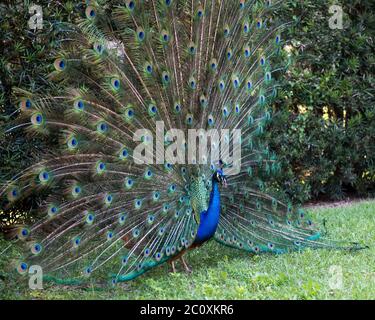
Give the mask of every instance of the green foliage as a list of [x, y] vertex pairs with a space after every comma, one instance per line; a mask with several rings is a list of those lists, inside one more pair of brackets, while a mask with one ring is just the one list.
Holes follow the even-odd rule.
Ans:
[[293, 17], [296, 22], [286, 37], [292, 40], [287, 45], [291, 56], [294, 61], [286, 75], [282, 80], [281, 90], [276, 107], [279, 112], [269, 131], [270, 144], [282, 161], [283, 169], [278, 181], [282, 188], [296, 200], [302, 202], [324, 196], [333, 199], [340, 199], [348, 194], [365, 195], [373, 194], [375, 190], [375, 79], [375, 53], [374, 46], [375, 26], [374, 1], [348, 1], [342, 5], [344, 29], [330, 29], [329, 24], [330, 17], [329, 8], [334, 3], [321, 0], [308, 0], [301, 2], [294, 2], [285, 7], [284, 16]]
[[[222, 246], [213, 241], [196, 250], [188, 253], [186, 258], [193, 271], [191, 275], [182, 272], [174, 274], [169, 273], [167, 264], [153, 270], [131, 282], [119, 284], [113, 288], [93, 286], [75, 287], [45, 285], [43, 291], [32, 291], [27, 288], [27, 277], [18, 286], [9, 273], [8, 262], [4, 259], [0, 259], [0, 299], [7, 299], [163, 299], [320, 299], [373, 299], [375, 290], [373, 260], [375, 249], [373, 235], [375, 231], [375, 201], [368, 201], [344, 207], [311, 210], [315, 220], [321, 221], [326, 218], [330, 238], [362, 242], [370, 246], [370, 249], [354, 252], [322, 250], [309, 250], [282, 255], [252, 255]], [[331, 266], [341, 267], [342, 273], [342, 288], [330, 288], [330, 279], [334, 277]], [[6, 253], [6, 257], [17, 256], [17, 248]], [[0, 240], [0, 253], [9, 244]], [[181, 265], [177, 265], [179, 270], [183, 270]]]

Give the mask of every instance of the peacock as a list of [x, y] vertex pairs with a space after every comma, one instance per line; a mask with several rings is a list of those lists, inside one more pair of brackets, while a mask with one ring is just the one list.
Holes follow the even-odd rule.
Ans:
[[[279, 93], [277, 78], [284, 73], [288, 65], [284, 47], [288, 43], [281, 38], [290, 23], [279, 21], [277, 13], [282, 1], [260, 0], [130, 0], [112, 1], [94, 0], [84, 3], [81, 20], [75, 25], [67, 25], [67, 34], [51, 62], [51, 72], [46, 79], [58, 89], [58, 95], [20, 91], [19, 123], [13, 124], [7, 132], [23, 127], [25, 134], [54, 137], [56, 142], [51, 149], [45, 151], [42, 159], [18, 173], [0, 189], [0, 193], [11, 207], [36, 193], [47, 194], [44, 201], [33, 211], [34, 225], [13, 227], [13, 239], [24, 248], [22, 256], [13, 265], [19, 274], [26, 274], [31, 265], [41, 265], [45, 279], [61, 283], [74, 283], [105, 274], [114, 283], [131, 280], [166, 262], [176, 271], [175, 261], [180, 260], [187, 273], [192, 270], [183, 257], [187, 251], [200, 247], [212, 239], [223, 245], [255, 254], [265, 252], [279, 254], [306, 248], [354, 249], [358, 246], [325, 239], [301, 208], [294, 206], [265, 182], [281, 170], [280, 162], [263, 137], [273, 113], [272, 103]], [[189, 158], [191, 145], [208, 146]], [[193, 130], [199, 133], [191, 140], [187, 139]]]

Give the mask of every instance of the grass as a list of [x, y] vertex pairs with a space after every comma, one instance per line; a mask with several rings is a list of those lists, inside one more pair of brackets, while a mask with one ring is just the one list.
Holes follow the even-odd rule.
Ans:
[[[99, 290], [94, 287], [84, 288], [49, 286], [45, 285], [45, 290], [33, 291], [11, 283], [7, 278], [0, 280], [0, 298], [5, 299], [375, 299], [375, 201], [366, 201], [343, 207], [309, 209], [316, 222], [326, 218], [330, 238], [363, 242], [370, 246], [370, 249], [354, 252], [319, 250], [309, 250], [282, 255], [250, 255], [237, 250], [224, 247], [212, 241], [203, 247], [188, 254], [187, 258], [193, 269], [193, 275], [188, 275], [183, 272], [174, 274], [168, 272], [168, 265], [161, 266], [130, 282]], [[342, 288], [332, 289], [329, 284], [334, 279], [332, 272], [336, 267], [342, 270]], [[0, 253], [5, 246], [4, 240], [0, 245]]]

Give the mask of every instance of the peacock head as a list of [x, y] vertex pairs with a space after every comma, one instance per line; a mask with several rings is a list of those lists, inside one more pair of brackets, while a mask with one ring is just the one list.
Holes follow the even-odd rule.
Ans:
[[218, 183], [222, 186], [227, 187], [227, 180], [222, 170], [220, 169], [214, 173], [212, 177], [213, 181]]

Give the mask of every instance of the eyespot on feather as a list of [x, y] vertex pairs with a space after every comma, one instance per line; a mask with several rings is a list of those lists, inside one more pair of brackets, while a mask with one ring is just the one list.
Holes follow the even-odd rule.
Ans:
[[55, 66], [56, 71], [64, 71], [66, 69], [67, 65], [67, 64], [66, 60], [62, 58], [57, 58], [59, 59], [56, 59], [54, 63], [54, 68]]
[[92, 6], [88, 6], [85, 11], [86, 17], [90, 20], [94, 19], [96, 16], [96, 11], [94, 7]]
[[15, 186], [11, 186], [8, 191], [7, 193], [7, 197], [8, 201], [13, 202], [17, 200], [20, 196], [20, 191], [19, 187]]
[[45, 121], [43, 114], [39, 112], [35, 113], [31, 116], [31, 123], [36, 127], [40, 127], [44, 125]]
[[74, 105], [74, 110], [77, 112], [81, 112], [85, 109], [85, 105], [84, 101], [79, 99], [79, 100], [74, 101], [73, 107]]
[[95, 43], [93, 46], [94, 51], [98, 54], [100, 55], [103, 54], [104, 50], [104, 45], [100, 43]]
[[53, 204], [51, 204], [48, 208], [47, 212], [49, 217], [53, 218], [58, 214], [59, 210], [58, 206], [57, 206]]
[[138, 27], [136, 31], [136, 35], [137, 39], [139, 42], [143, 42], [144, 41], [146, 37], [146, 33], [144, 29], [142, 27]]
[[127, 0], [126, 3], [126, 8], [131, 12], [133, 12], [136, 6], [136, 4], [134, 0]]
[[102, 175], [106, 170], [106, 164], [104, 162], [100, 161], [99, 160], [96, 164], [95, 169], [97, 174]]
[[19, 104], [20, 109], [23, 111], [27, 111], [32, 109], [32, 105], [33, 105], [31, 100], [28, 98], [25, 98], [21, 99], [21, 100]]
[[17, 272], [22, 275], [26, 274], [28, 270], [28, 266], [27, 263], [23, 262], [21, 262], [17, 264], [16, 269]]
[[74, 135], [70, 135], [72, 136], [68, 137], [67, 142], [68, 149], [71, 151], [73, 151], [77, 149], [79, 144], [78, 140]]
[[33, 255], [37, 255], [41, 254], [42, 250], [43, 249], [41, 244], [37, 243], [35, 243], [31, 245], [31, 252]]
[[118, 91], [119, 90], [121, 86], [121, 82], [119, 78], [115, 77], [113, 77], [110, 82], [111, 84], [111, 86], [114, 91]]
[[50, 173], [46, 170], [45, 169], [41, 171], [40, 172], [38, 176], [39, 182], [43, 185], [44, 185], [50, 182], [52, 178]]
[[166, 30], [162, 30], [161, 35], [160, 35], [162, 43], [167, 44], [170, 42], [171, 38], [171, 37], [170, 33]]

